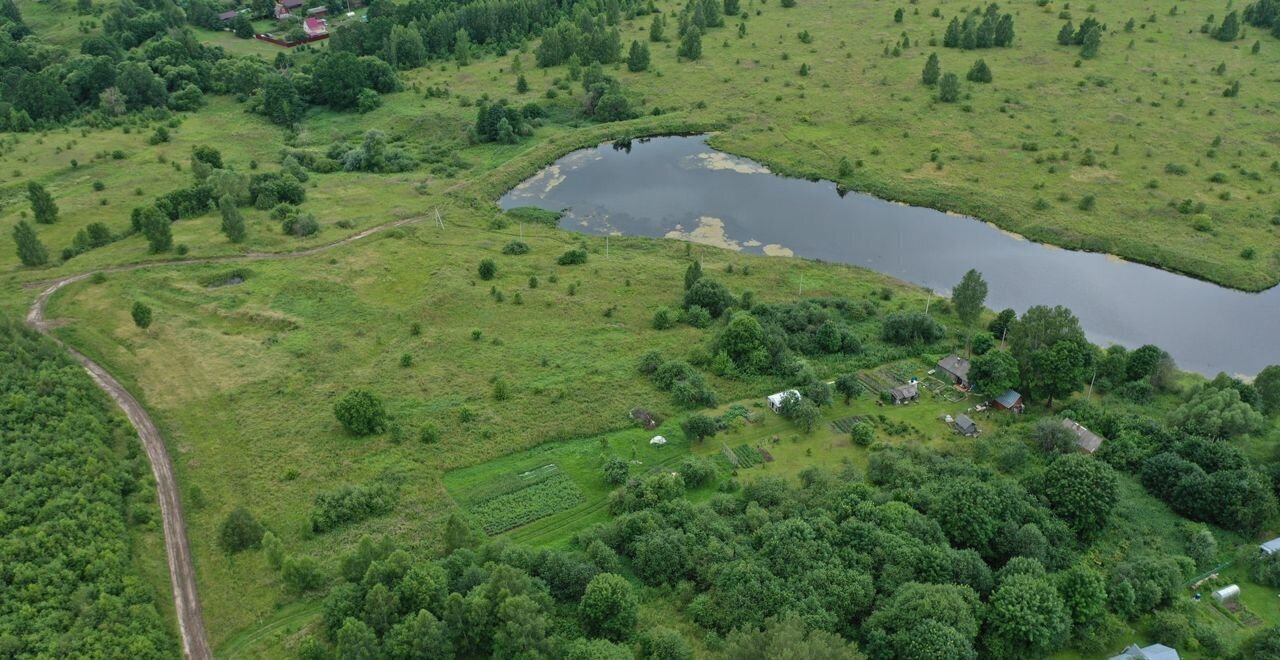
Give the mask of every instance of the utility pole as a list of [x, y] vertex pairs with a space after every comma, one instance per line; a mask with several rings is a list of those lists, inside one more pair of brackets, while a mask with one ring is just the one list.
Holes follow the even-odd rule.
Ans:
[[606, 233], [605, 239], [606, 237], [606, 259], [610, 258], [609, 257], [609, 237]]

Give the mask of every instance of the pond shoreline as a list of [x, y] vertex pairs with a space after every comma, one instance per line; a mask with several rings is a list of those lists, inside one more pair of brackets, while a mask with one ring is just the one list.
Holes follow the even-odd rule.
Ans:
[[[1168, 350], [1189, 369], [1208, 375], [1220, 370], [1245, 375], [1258, 371], [1276, 347], [1264, 334], [1264, 328], [1280, 325], [1280, 286], [1259, 293], [1236, 289], [1106, 252], [1078, 250], [1038, 241], [977, 217], [850, 191], [830, 180], [793, 178], [762, 163], [715, 148], [715, 136], [653, 137], [603, 141], [568, 153], [506, 192], [498, 207], [533, 206], [551, 210], [571, 209], [559, 226], [578, 233], [684, 239], [738, 251], [790, 256], [863, 268], [925, 289], [946, 292], [969, 267], [984, 272], [993, 289], [987, 305], [1022, 310], [1037, 304], [1062, 304], [1074, 309], [1095, 343], [1131, 346], [1152, 343]], [[1201, 328], [1218, 336], [1216, 344], [1190, 337], [1193, 327], [1225, 318], [1235, 321], [1229, 329]]]

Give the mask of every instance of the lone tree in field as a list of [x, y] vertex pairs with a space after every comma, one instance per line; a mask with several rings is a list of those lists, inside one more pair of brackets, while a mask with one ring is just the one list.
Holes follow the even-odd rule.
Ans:
[[482, 280], [491, 280], [496, 276], [497, 270], [496, 263], [490, 259], [483, 259], [478, 266], [478, 274]]
[[700, 261], [693, 261], [687, 268], [684, 277], [684, 287], [686, 291], [692, 288], [695, 283], [702, 277], [703, 273]]
[[650, 53], [647, 45], [643, 44], [638, 41], [633, 41], [631, 44], [627, 62], [628, 70], [632, 72], [639, 72], [646, 71], [650, 65]]
[[682, 58], [689, 60], [697, 60], [701, 58], [702, 52], [701, 31], [695, 27], [688, 30], [682, 40], [677, 54]]
[[246, 508], [237, 506], [224, 521], [219, 531], [219, 542], [225, 552], [231, 554], [260, 546], [264, 535], [264, 530], [262, 526]]
[[51, 195], [41, 184], [35, 181], [29, 181], [26, 189], [35, 221], [40, 224], [53, 224], [57, 220], [58, 208]]
[[240, 243], [244, 241], [247, 235], [244, 219], [231, 196], [225, 194], [218, 202], [219, 209], [222, 217], [221, 231], [225, 234], [231, 243]]
[[986, 64], [984, 59], [978, 59], [972, 66], [966, 77], [970, 82], [988, 83], [992, 82], [993, 76], [990, 67]]
[[960, 94], [960, 83], [957, 75], [953, 73], [946, 73], [939, 79], [939, 100], [943, 102], [950, 103], [956, 102], [959, 98]]
[[44, 246], [39, 240], [34, 230], [24, 219], [16, 224], [13, 231], [13, 237], [16, 244], [17, 254], [22, 264], [29, 267], [44, 266], [48, 260], [48, 255]]
[[377, 396], [366, 390], [357, 388], [350, 391], [335, 404], [334, 413], [339, 422], [350, 432], [358, 436], [363, 436], [382, 432], [386, 425], [386, 414], [382, 402]]
[[706, 438], [715, 436], [719, 429], [718, 423], [710, 417], [700, 414], [694, 414], [681, 423], [681, 428], [688, 439], [700, 442]]
[[152, 324], [152, 311], [150, 307], [141, 302], [135, 302], [132, 308], [131, 313], [132, 318], [136, 326], [141, 329], [146, 329]]
[[931, 86], [936, 85], [941, 75], [941, 72], [939, 59], [936, 53], [931, 53], [927, 60], [922, 72], [922, 82], [927, 86]]
[[152, 205], [143, 209], [140, 213], [140, 230], [148, 240], [150, 253], [158, 253], [166, 251], [172, 247], [172, 237], [171, 222], [166, 215]]

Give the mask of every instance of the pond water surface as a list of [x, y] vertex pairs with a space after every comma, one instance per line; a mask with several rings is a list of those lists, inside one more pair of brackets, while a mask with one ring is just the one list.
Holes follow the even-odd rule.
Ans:
[[1070, 251], [1032, 242], [974, 219], [890, 202], [853, 192], [840, 197], [832, 182], [814, 182], [774, 175], [758, 163], [713, 150], [704, 136], [656, 138], [632, 141], [629, 151], [607, 144], [569, 154], [508, 193], [498, 202], [503, 209], [530, 205], [550, 210], [568, 209], [560, 226], [579, 232], [677, 238], [724, 246], [745, 252], [798, 256], [861, 266], [946, 294], [970, 267], [982, 272], [989, 285], [988, 308], [1024, 310], [1036, 304], [1063, 305], [1073, 310], [1093, 342], [1134, 347], [1151, 342], [1167, 350], [1181, 367], [1211, 375], [1219, 371], [1250, 376], [1269, 364], [1280, 363], [1280, 286], [1259, 294], [1246, 293], [1101, 254]]

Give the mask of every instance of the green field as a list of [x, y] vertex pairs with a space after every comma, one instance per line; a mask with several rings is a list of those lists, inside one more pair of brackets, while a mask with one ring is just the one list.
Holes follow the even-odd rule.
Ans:
[[[517, 96], [510, 52], [461, 67], [439, 62], [399, 74], [406, 86], [366, 115], [313, 109], [295, 130], [284, 131], [229, 97], [210, 96], [201, 111], [176, 115], [169, 143], [147, 144], [159, 122], [139, 119], [112, 129], [71, 128], [0, 136], [0, 233], [7, 237], [26, 211], [25, 182], [40, 180], [58, 201], [60, 221], [36, 229], [53, 257], [92, 221], [123, 232], [132, 208], [190, 183], [191, 147], [211, 144], [238, 172], [276, 171], [285, 147], [323, 153], [333, 142], [357, 143], [373, 128], [419, 159], [419, 168], [399, 174], [312, 173], [302, 210], [316, 214], [322, 230], [305, 240], [285, 236], [265, 211], [245, 208], [249, 241], [233, 246], [219, 233], [217, 212], [173, 224], [174, 243], [220, 263], [129, 270], [67, 286], [48, 306], [58, 337], [108, 368], [147, 406], [164, 433], [181, 482], [205, 617], [219, 657], [290, 657], [318, 620], [317, 594], [291, 595], [260, 552], [226, 555], [218, 546], [219, 527], [232, 509], [246, 505], [283, 543], [287, 554], [316, 556], [328, 575], [363, 536], [391, 536], [418, 558], [438, 554], [447, 517], [459, 512], [476, 531], [538, 547], [566, 548], [576, 532], [610, 519], [601, 467], [608, 455], [629, 460], [633, 477], [671, 469], [690, 453], [718, 461], [717, 483], [781, 475], [793, 482], [809, 466], [865, 470], [875, 452], [898, 446], [922, 447], [942, 455], [974, 456], [1025, 435], [1031, 419], [991, 413], [975, 416], [984, 433], [975, 441], [953, 434], [940, 419], [979, 402], [941, 387], [909, 406], [880, 406], [871, 393], [823, 409], [823, 425], [808, 435], [766, 409], [762, 397], [787, 385], [772, 378], [707, 378], [720, 400], [712, 415], [743, 405], [753, 419], [691, 446], [678, 425], [689, 414], [635, 371], [645, 350], [683, 359], [719, 330], [651, 328], [657, 306], [679, 307], [684, 270], [692, 258], [737, 294], [750, 289], [762, 303], [791, 302], [801, 281], [806, 295], [874, 300], [878, 315], [925, 308], [926, 292], [863, 269], [629, 237], [595, 238], [508, 219], [493, 204], [502, 193], [565, 153], [621, 137], [711, 131], [713, 146], [767, 163], [775, 172], [830, 180], [889, 199], [966, 213], [1039, 241], [1113, 253], [1252, 291], [1280, 282], [1275, 162], [1280, 156], [1272, 72], [1280, 65], [1280, 42], [1255, 30], [1227, 45], [1198, 32], [1207, 14], [1224, 12], [1223, 3], [1180, 3], [1178, 10], [1133, 0], [1084, 5], [1010, 3], [1019, 35], [1013, 48], [966, 51], [927, 46], [967, 4], [949, 0], [907, 5], [903, 24], [887, 3], [809, 0], [790, 10], [762, 0], [744, 0], [746, 35], [739, 38], [735, 21], [704, 36], [701, 61], [678, 62], [675, 41], [654, 45], [651, 72], [612, 70], [645, 117], [599, 125], [581, 118], [582, 87], [545, 98], [566, 68], [536, 69], [530, 51], [521, 55], [532, 92]], [[1181, 554], [1180, 518], [1126, 475], [1114, 525], [1085, 557], [1103, 567], [1142, 547]], [[42, 269], [21, 268], [11, 248], [0, 252], [0, 313], [20, 319], [43, 281], [61, 275], [178, 257], [148, 254], [145, 239], [134, 236]], [[390, 469], [404, 480], [397, 510], [318, 535], [309, 524], [316, 494], [376, 481]], [[482, 95], [543, 103], [549, 119], [517, 145], [475, 144], [468, 137]], [[823, 380], [860, 368], [869, 390], [925, 374], [939, 354], [964, 349], [954, 331], [921, 357], [867, 365], [868, 357], [823, 356], [810, 362]], [[353, 438], [333, 418], [334, 401], [357, 385], [380, 395], [393, 421], [387, 433]], [[937, 50], [945, 70], [962, 74], [980, 56], [995, 72], [992, 84], [965, 83], [960, 103], [938, 103], [919, 80], [924, 58]], [[1079, 48], [1055, 45], [1064, 10], [1078, 22], [1091, 13], [1110, 26], [1099, 57], [1077, 63]], [[53, 43], [75, 46], [86, 34], [42, 3], [22, 3], [31, 26]], [[138, 534], [139, 572], [159, 592], [169, 588], [158, 535]], [[235, 54], [274, 58], [276, 46], [201, 29], [198, 38]], [[287, 260], [258, 259], [328, 245], [364, 230], [404, 219], [407, 223], [355, 243]], [[1246, 584], [1246, 605], [1268, 623], [1280, 621], [1273, 589]], [[684, 605], [674, 593], [649, 593], [643, 618], [669, 618]], [[1243, 443], [1260, 464], [1275, 459], [1275, 423]], [[876, 445], [852, 446], [846, 426], [856, 416], [876, 427]], [[627, 414], [637, 406], [656, 411], [666, 420], [652, 432], [636, 428]], [[874, 318], [855, 328], [872, 356], [884, 349]], [[648, 16], [621, 22], [624, 43], [647, 38]], [[153, 308], [156, 323], [143, 331], [129, 317], [135, 301]], [[558, 255], [580, 245], [591, 253], [586, 265], [557, 266]], [[1205, 205], [1206, 225], [1173, 207], [1186, 198]], [[1225, 560], [1244, 538], [1215, 528]], [[532, 246], [525, 256], [502, 255], [502, 246], [517, 237]], [[1162, 416], [1181, 402], [1166, 394], [1145, 409]], [[497, 278], [482, 282], [476, 265], [486, 257], [497, 262]], [[935, 302], [932, 315], [955, 330], [959, 318]], [[244, 269], [244, 283], [214, 287], [234, 269]], [[697, 502], [713, 497], [714, 483], [689, 494]], [[1239, 78], [1240, 97], [1224, 98], [1221, 89]], [[912, 47], [885, 55], [905, 33]], [[419, 440], [428, 427], [439, 433], [438, 444]], [[662, 0], [656, 5], [668, 14], [684, 3]], [[432, 85], [450, 89], [447, 97], [424, 95]], [[1169, 163], [1186, 166], [1185, 176], [1165, 173]], [[1097, 198], [1091, 211], [1078, 208], [1086, 194]], [[741, 465], [734, 476], [725, 448]]]

